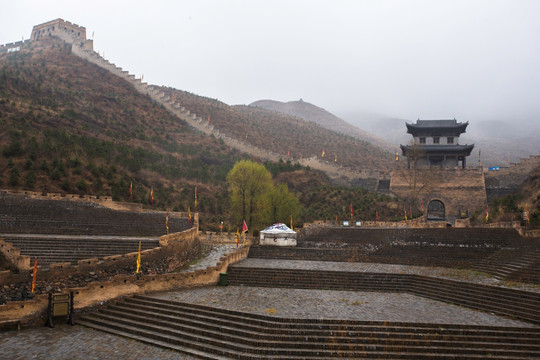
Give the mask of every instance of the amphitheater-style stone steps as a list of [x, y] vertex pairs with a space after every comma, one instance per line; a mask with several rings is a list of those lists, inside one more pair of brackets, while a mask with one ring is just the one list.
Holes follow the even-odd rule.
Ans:
[[[93, 203], [81, 201], [28, 198], [22, 195], [0, 193], [0, 234], [48, 234], [81, 235], [126, 236], [160, 236], [166, 234], [165, 219], [167, 213], [159, 211], [144, 212], [138, 211], [117, 211]], [[170, 232], [178, 232], [186, 230], [191, 227], [187, 218], [170, 215], [169, 220]]]
[[369, 321], [327, 320], [313, 319], [286, 319], [158, 299], [149, 297], [137, 296], [112, 305], [97, 313], [82, 317], [76, 321], [83, 325], [134, 339], [158, 346], [174, 349], [183, 353], [207, 359], [324, 359], [341, 358], [418, 359], [522, 359], [540, 356], [540, 328], [516, 328], [463, 325], [396, 323]]
[[81, 236], [37, 235], [18, 235], [8, 234], [1, 237], [6, 241], [10, 243], [20, 250], [20, 254], [29, 256], [32, 258], [37, 257], [39, 265], [46, 265], [61, 262], [75, 262], [79, 260], [94, 258], [101, 258], [116, 255], [121, 255], [138, 251], [139, 240], [141, 244], [141, 251], [154, 248], [160, 247], [158, 238], [140, 238], [118, 237]]

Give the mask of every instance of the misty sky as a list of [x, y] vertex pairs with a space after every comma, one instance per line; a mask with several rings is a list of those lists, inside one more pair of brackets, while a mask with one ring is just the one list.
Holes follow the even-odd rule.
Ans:
[[336, 114], [365, 110], [412, 121], [418, 119], [456, 118], [460, 121], [503, 120], [540, 121], [540, 1], [511, 0], [423, 1], [402, 0], [390, 1], [312, 1], [277, 0], [213, 1], [52, 1], [0, 0], [0, 44], [29, 38], [33, 25], [60, 18], [85, 26], [89, 38], [94, 33], [94, 47], [109, 60], [152, 84], [169, 86], [221, 100], [229, 104], [246, 104], [262, 99], [286, 101], [303, 99]]

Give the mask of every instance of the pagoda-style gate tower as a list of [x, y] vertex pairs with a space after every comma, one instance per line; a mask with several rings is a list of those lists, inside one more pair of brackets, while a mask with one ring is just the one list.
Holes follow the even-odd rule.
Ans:
[[466, 166], [466, 158], [470, 154], [475, 145], [459, 145], [459, 136], [466, 131], [467, 123], [459, 123], [455, 119], [451, 120], [417, 120], [416, 124], [406, 122], [407, 132], [413, 135], [413, 141], [412, 145], [400, 145], [403, 155], [407, 157], [408, 165], [410, 169], [412, 160], [415, 164], [415, 167], [422, 168], [453, 168], [461, 166], [464, 170]]
[[423, 211], [425, 221], [453, 222], [457, 226], [461, 226], [469, 215], [486, 208], [487, 202], [485, 182], [482, 167], [466, 167], [466, 158], [470, 154], [475, 145], [459, 145], [459, 135], [465, 132], [468, 122], [460, 123], [454, 120], [419, 120], [415, 123], [406, 123], [407, 132], [413, 135], [413, 142], [409, 145], [401, 145], [402, 152], [407, 159], [407, 164], [403, 163], [396, 157], [396, 167], [392, 174], [389, 190], [409, 204], [406, 208], [413, 208], [417, 212]]

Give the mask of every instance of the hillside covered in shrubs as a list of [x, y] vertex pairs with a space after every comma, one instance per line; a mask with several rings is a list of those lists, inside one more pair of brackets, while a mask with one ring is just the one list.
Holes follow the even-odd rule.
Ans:
[[[104, 70], [73, 55], [66, 43], [52, 38], [23, 48], [18, 52], [0, 55], [0, 188], [21, 189], [34, 191], [112, 196], [114, 200], [139, 202], [150, 208], [150, 190], [154, 191], [154, 208], [181, 211], [190, 209], [201, 213], [202, 228], [216, 229], [220, 221], [228, 220], [226, 176], [238, 160], [250, 157], [225, 145], [218, 140], [195, 131], [149, 98], [136, 92], [130, 84]], [[286, 159], [287, 151], [293, 157], [319, 155], [323, 145], [330, 161], [334, 161], [334, 154], [349, 166], [385, 164], [387, 154], [355, 139], [332, 132], [305, 121], [265, 110], [241, 106], [232, 107], [214, 100], [175, 90], [188, 109], [202, 117], [206, 117], [221, 130], [254, 144], [284, 154], [284, 161], [265, 164], [278, 182], [281, 175], [303, 181], [308, 185], [291, 189], [301, 201], [303, 210], [298, 223], [320, 218], [324, 213], [311, 208], [314, 201], [330, 201], [330, 197], [319, 199], [308, 193], [318, 193], [321, 186], [334, 187], [323, 173], [306, 168]], [[341, 199], [333, 197], [331, 201], [351, 202], [350, 193]], [[198, 205], [194, 207], [195, 186], [198, 192]], [[133, 198], [130, 197], [130, 184], [133, 184]]]

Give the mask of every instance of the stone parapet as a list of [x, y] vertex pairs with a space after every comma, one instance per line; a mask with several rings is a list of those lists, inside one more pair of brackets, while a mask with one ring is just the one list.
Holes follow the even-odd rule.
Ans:
[[[217, 284], [221, 273], [226, 272], [229, 265], [237, 262], [246, 258], [250, 248], [246, 247], [237, 250], [222, 257], [216, 266], [189, 272], [147, 275], [143, 275], [138, 278], [134, 275], [120, 275], [113, 277], [110, 281], [89, 283], [87, 287], [65, 289], [63, 293], [75, 292], [75, 308], [79, 309], [94, 305], [121, 297], [157, 292], [168, 291], [175, 289], [204, 285]], [[46, 311], [48, 294], [37, 295], [34, 300], [9, 302], [5, 305], [0, 307], [0, 329], [12, 327], [15, 322], [17, 326], [24, 326], [30, 324], [35, 324], [40, 321], [40, 316]]]
[[8, 262], [12, 264], [20, 271], [26, 271], [31, 268], [30, 261], [30, 257], [25, 255], [20, 255], [20, 249], [16, 248], [11, 244], [3, 239], [0, 239], [0, 253], [5, 257]]

